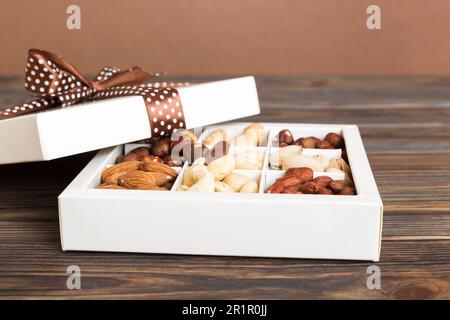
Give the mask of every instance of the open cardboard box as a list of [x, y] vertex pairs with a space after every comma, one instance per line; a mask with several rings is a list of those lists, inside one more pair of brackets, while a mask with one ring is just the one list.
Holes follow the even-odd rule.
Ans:
[[[101, 172], [109, 165], [113, 165], [118, 156], [136, 147], [132, 144], [101, 150], [59, 197], [59, 207], [62, 250], [109, 251], [159, 253], [304, 258], [368, 260], [378, 261], [380, 255], [383, 207], [358, 129], [355, 125], [343, 125], [264, 123], [264, 127], [268, 130], [268, 140], [263, 146], [253, 148], [264, 155], [261, 170], [245, 170], [240, 172], [259, 182], [259, 194], [229, 193], [180, 192], [175, 189], [180, 183], [187, 164], [180, 168], [178, 177], [171, 192], [138, 190], [103, 190], [94, 188], [99, 184]], [[290, 129], [296, 137], [315, 136], [322, 138], [329, 132], [340, 132], [344, 137], [349, 161], [357, 193], [353, 196], [325, 195], [269, 194], [264, 191], [284, 172], [277, 170], [271, 170], [268, 162], [269, 154], [274, 151], [271, 141], [281, 129]], [[248, 123], [233, 123], [206, 128], [200, 140], [215, 128], [222, 128], [232, 136], [239, 134]], [[311, 150], [307, 152], [328, 152], [331, 157], [340, 157], [340, 150]], [[239, 148], [232, 148], [230, 152], [240, 152]], [[315, 172], [315, 176], [326, 174]], [[332, 176], [335, 180], [341, 177]]]

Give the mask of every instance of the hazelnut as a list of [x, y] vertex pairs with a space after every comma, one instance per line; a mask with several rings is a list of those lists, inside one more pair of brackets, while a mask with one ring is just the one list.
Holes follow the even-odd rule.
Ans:
[[331, 132], [327, 134], [324, 140], [328, 142], [335, 148], [342, 148], [344, 145], [344, 141], [342, 136], [336, 133], [332, 132]]
[[297, 139], [294, 143], [296, 145], [298, 145], [304, 148], [309, 148], [311, 149], [315, 148], [315, 144], [321, 140], [315, 137], [307, 137], [305, 138], [301, 138]]
[[151, 147], [150, 150], [151, 155], [160, 156], [158, 157], [163, 157], [170, 154], [170, 142], [171, 142], [169, 137], [162, 137], [154, 142]]
[[320, 149], [335, 149], [328, 141], [322, 140], [320, 141], [315, 144], [315, 148]]
[[282, 146], [291, 145], [294, 143], [294, 139], [292, 133], [287, 129], [283, 129], [285, 130], [281, 130], [278, 135], [278, 141], [281, 148]]

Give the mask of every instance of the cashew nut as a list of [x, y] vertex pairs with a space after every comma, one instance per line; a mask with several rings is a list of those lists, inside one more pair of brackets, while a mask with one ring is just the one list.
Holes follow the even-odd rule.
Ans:
[[212, 161], [207, 167], [208, 171], [212, 173], [214, 175], [215, 179], [221, 181], [221, 180], [235, 169], [235, 160], [234, 155], [230, 154], [229, 154]]
[[252, 181], [249, 181], [243, 185], [239, 192], [242, 193], [258, 193], [258, 185], [256, 181], [250, 180]]
[[230, 173], [230, 174], [226, 176], [223, 182], [230, 186], [231, 188], [234, 192], [238, 192], [247, 182], [252, 181], [246, 176], [241, 174], [235, 173]]

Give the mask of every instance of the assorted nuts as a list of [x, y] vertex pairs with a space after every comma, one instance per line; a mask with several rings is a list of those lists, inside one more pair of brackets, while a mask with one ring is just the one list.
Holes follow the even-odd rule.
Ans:
[[327, 176], [320, 176], [314, 179], [313, 178], [313, 170], [305, 167], [298, 168], [292, 168], [286, 171], [284, 176], [276, 180], [277, 181], [267, 189], [267, 193], [298, 194], [311, 194], [334, 195], [355, 195], [356, 193], [353, 183], [343, 180], [334, 180]]
[[[334, 195], [355, 195], [356, 191], [353, 182], [350, 168], [345, 158], [345, 146], [342, 135], [330, 131], [323, 140], [313, 136], [295, 138], [290, 129], [284, 129], [279, 132], [273, 145], [280, 148], [271, 149], [265, 161], [267, 148], [256, 148], [262, 146], [267, 146], [267, 132], [261, 124], [253, 123], [245, 127], [241, 135], [230, 136], [229, 132], [219, 128], [213, 131], [200, 143], [190, 130], [180, 130], [171, 136], [148, 141], [150, 145], [138, 147], [127, 154], [118, 157], [115, 164], [105, 169], [100, 176], [101, 183], [97, 188], [106, 189], [158, 190], [163, 191], [173, 190], [191, 192], [258, 193], [260, 176], [267, 180], [281, 170], [285, 172], [283, 176], [278, 178], [265, 192], [275, 194], [311, 194]], [[343, 158], [337, 158], [337, 152], [321, 151], [313, 151], [308, 149], [341, 149]], [[339, 180], [332, 180], [333, 173], [341, 173]], [[185, 168], [180, 168], [181, 175], [172, 167], [180, 167], [186, 163]], [[323, 174], [314, 179], [314, 173], [318, 172]], [[268, 168], [263, 175], [265, 164]]]

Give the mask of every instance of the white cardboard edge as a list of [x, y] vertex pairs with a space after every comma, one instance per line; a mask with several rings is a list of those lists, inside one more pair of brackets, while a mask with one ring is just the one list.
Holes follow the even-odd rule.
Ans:
[[[80, 104], [76, 105], [0, 121], [0, 164], [36, 161], [49, 160], [140, 140], [151, 137], [151, 128], [143, 96], [129, 96]], [[245, 77], [199, 84], [178, 88], [188, 129], [199, 127], [255, 115], [260, 113], [258, 97], [254, 77]]]
[[[62, 250], [106, 251], [247, 256], [365, 260], [379, 261], [382, 224], [382, 203], [356, 126], [350, 125], [311, 125], [344, 132], [349, 160], [358, 192], [356, 196], [287, 195], [253, 194], [189, 193], [157, 192], [92, 189], [104, 167], [115, 159], [123, 150], [122, 146], [101, 150], [59, 197], [59, 209]], [[281, 124], [283, 128], [294, 126], [310, 126], [299, 124]], [[263, 124], [270, 127], [275, 124]], [[178, 201], [173, 201], [175, 195]]]

